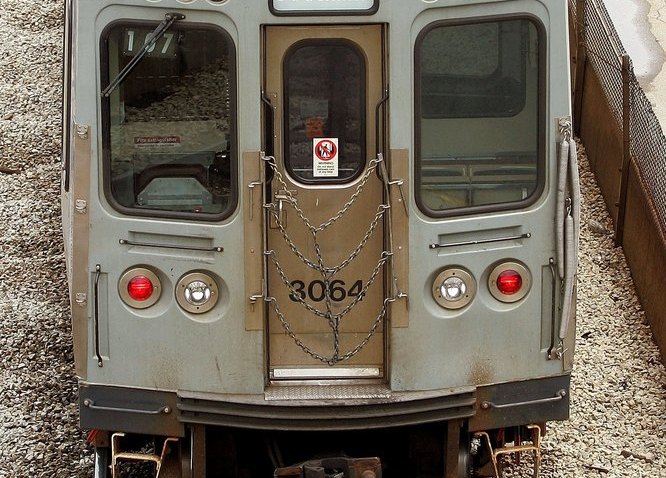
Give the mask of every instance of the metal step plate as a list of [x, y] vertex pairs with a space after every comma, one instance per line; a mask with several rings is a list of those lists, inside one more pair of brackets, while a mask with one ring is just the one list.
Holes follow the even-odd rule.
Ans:
[[265, 392], [265, 401], [315, 400], [353, 400], [376, 399], [389, 399], [391, 396], [391, 390], [384, 385], [323, 385], [286, 386], [276, 386], [268, 387]]

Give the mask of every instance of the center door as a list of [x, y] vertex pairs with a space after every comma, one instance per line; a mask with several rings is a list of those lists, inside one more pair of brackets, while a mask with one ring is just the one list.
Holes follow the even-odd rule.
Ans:
[[384, 203], [383, 164], [377, 162], [377, 124], [384, 124], [377, 117], [382, 108], [383, 84], [382, 27], [372, 26], [266, 27], [264, 92], [273, 107], [274, 161], [267, 165], [267, 208], [265, 224], [267, 240], [268, 346], [269, 373], [272, 380], [383, 378], [385, 373], [386, 267], [388, 258], [384, 251], [386, 222]]

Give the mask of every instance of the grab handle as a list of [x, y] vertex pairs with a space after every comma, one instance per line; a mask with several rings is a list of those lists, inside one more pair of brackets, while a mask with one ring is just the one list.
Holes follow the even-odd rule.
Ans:
[[128, 413], [150, 415], [171, 414], [171, 408], [168, 406], [164, 406], [156, 410], [135, 409], [131, 408], [125, 408], [104, 406], [96, 405], [92, 399], [85, 399], [82, 404], [92, 410], [100, 411]]
[[503, 409], [523, 406], [548, 403], [560, 401], [566, 397], [567, 393], [566, 389], [561, 389], [556, 392], [555, 397], [550, 397], [520, 402], [509, 403], [503, 404], [496, 404], [492, 402], [488, 401], [484, 401], [480, 404], [482, 409], [488, 409], [492, 408], [499, 409]]

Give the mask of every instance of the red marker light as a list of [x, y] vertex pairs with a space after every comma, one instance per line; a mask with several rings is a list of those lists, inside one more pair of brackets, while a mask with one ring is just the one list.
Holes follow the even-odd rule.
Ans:
[[154, 288], [153, 284], [150, 279], [142, 275], [138, 275], [129, 280], [127, 287], [127, 291], [131, 299], [141, 302], [146, 300], [150, 298], [153, 294]]
[[135, 309], [145, 309], [156, 304], [160, 297], [161, 293], [161, 282], [157, 274], [152, 270], [146, 267], [133, 267], [121, 275], [118, 284], [118, 292], [120, 297], [125, 304]]
[[515, 303], [525, 298], [528, 294], [530, 290], [532, 282], [531, 274], [528, 268], [521, 262], [514, 260], [505, 260], [496, 264], [490, 272], [488, 279], [488, 285], [489, 291], [494, 298], [503, 303]]
[[520, 291], [523, 282], [522, 277], [517, 271], [509, 269], [501, 272], [497, 278], [496, 283], [498, 289], [502, 294], [507, 295], [511, 295], [515, 294]]

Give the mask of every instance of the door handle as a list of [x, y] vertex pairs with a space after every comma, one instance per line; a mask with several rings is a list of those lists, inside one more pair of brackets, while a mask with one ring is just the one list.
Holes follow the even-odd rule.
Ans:
[[254, 191], [256, 187], [263, 185], [264, 184], [260, 181], [253, 181], [248, 184], [248, 188], [250, 189], [249, 198], [249, 220], [251, 221], [253, 220], [254, 204]]
[[[274, 198], [277, 202], [277, 216], [276, 221], [284, 227], [286, 226], [286, 211], [284, 205], [284, 201], [292, 201], [289, 195], [281, 191], [276, 194]], [[276, 228], [278, 227], [276, 223]]]

